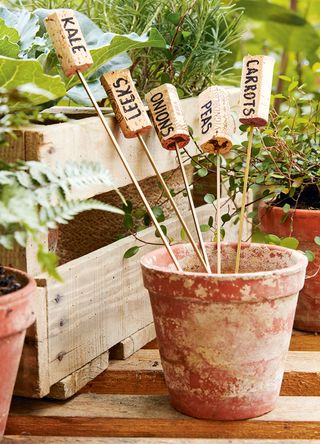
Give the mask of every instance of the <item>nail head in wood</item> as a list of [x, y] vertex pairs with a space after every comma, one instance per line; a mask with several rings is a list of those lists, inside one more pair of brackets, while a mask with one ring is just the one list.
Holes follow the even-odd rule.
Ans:
[[82, 72], [92, 65], [93, 61], [89, 49], [88, 49], [79, 24], [72, 10], [59, 10], [49, 15], [44, 21], [48, 33], [55, 49], [63, 70], [66, 76], [72, 76], [78, 71]]
[[102, 85], [107, 93], [109, 98], [117, 120], [125, 137], [128, 138], [135, 138], [139, 133], [142, 134], [148, 132], [152, 126], [144, 105], [136, 89], [129, 70], [125, 68], [125, 70], [109, 72], [103, 75], [100, 80]]
[[239, 119], [241, 123], [257, 127], [265, 126], [268, 121], [274, 65], [275, 62], [273, 58], [269, 56], [259, 55], [257, 56], [248, 56], [244, 57], [243, 62], [240, 99], [240, 112]]
[[232, 131], [232, 123], [231, 112], [228, 93], [222, 87], [216, 86], [211, 86], [202, 92], [199, 96], [199, 107], [200, 129], [200, 145], [204, 152], [225, 154], [231, 150], [233, 143], [231, 135]]
[[170, 84], [165, 84], [153, 89], [146, 95], [146, 99], [158, 136], [163, 147], [169, 150], [174, 150], [177, 142], [179, 148], [183, 148], [189, 143], [190, 139], [188, 128], [183, 116], [181, 104], [175, 87]]

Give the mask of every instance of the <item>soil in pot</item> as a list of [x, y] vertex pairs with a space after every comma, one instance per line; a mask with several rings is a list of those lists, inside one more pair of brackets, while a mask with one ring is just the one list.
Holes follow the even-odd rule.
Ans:
[[315, 236], [319, 236], [320, 230], [320, 209], [302, 209], [290, 210], [284, 223], [283, 220], [284, 213], [281, 207], [273, 206], [269, 206], [265, 204], [261, 204], [259, 208], [259, 217], [261, 230], [265, 233], [274, 234], [280, 237], [286, 237], [291, 236], [299, 239], [299, 249], [304, 251], [311, 250], [315, 255], [315, 261], [308, 263], [307, 276], [304, 286], [300, 293], [298, 301], [294, 325], [296, 329], [308, 331], [320, 332], [320, 274], [319, 270], [320, 264], [320, 247], [315, 244], [314, 240]]
[[[172, 405], [182, 413], [199, 418], [222, 420], [244, 419], [261, 415], [273, 409], [278, 398], [284, 371], [285, 360], [289, 346], [298, 293], [303, 286], [307, 259], [302, 253], [275, 246], [256, 244], [242, 244], [240, 275], [233, 274], [236, 252], [236, 244], [226, 244], [222, 245], [223, 275], [198, 273], [198, 264], [190, 245], [175, 245], [173, 249], [185, 271], [181, 272], [176, 271], [165, 249], [161, 248], [144, 256], [141, 261], [145, 286], [149, 292], [160, 350], [161, 359]], [[213, 271], [216, 261], [213, 244], [207, 244]]]
[[12, 395], [22, 351], [26, 330], [35, 320], [34, 303], [34, 299], [36, 284], [34, 280], [22, 272], [15, 270], [1, 267], [0, 272], [0, 382], [0, 440], [3, 435], [6, 423]]

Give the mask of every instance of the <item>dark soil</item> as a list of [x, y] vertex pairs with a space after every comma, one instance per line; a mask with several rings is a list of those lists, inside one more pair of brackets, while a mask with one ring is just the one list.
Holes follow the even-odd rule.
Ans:
[[22, 286], [21, 284], [16, 277], [16, 276], [7, 271], [6, 271], [4, 267], [0, 266], [0, 297], [20, 289]]
[[283, 194], [279, 196], [279, 197], [276, 201], [271, 204], [274, 206], [281, 206], [281, 207], [287, 203], [293, 208], [311, 210], [320, 210], [320, 185], [313, 185], [307, 186], [300, 194], [300, 190], [292, 199]]

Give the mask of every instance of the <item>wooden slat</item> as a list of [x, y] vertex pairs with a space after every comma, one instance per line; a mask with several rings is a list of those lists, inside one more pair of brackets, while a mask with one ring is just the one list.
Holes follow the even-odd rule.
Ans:
[[[164, 379], [158, 350], [148, 349], [142, 349], [134, 354], [132, 357], [124, 361], [115, 360], [110, 362], [108, 370], [92, 381], [81, 392], [107, 393], [114, 394], [118, 393], [125, 394], [166, 394], [167, 390]], [[281, 390], [281, 394], [285, 396], [320, 396], [320, 353], [316, 352], [289, 352], [286, 364], [286, 368], [283, 382]]]
[[214, 437], [227, 438], [242, 438], [313, 439], [320, 438], [320, 397], [280, 397], [276, 408], [271, 412], [260, 417], [244, 421], [219, 421], [199, 420], [180, 414], [171, 407], [167, 396], [142, 396], [82, 394], [62, 404], [51, 401], [14, 399], [7, 427], [6, 434], [18, 434], [25, 433], [35, 435], [84, 436], [137, 437], [145, 437], [152, 436], [163, 437], [210, 438]]
[[140, 438], [115, 438], [81, 437], [61, 437], [57, 436], [53, 437], [49, 436], [6, 436], [1, 443], [3, 444], [319, 444], [320, 441], [316, 440], [290, 440], [290, 443], [286, 440], [280, 440], [276, 439], [272, 440], [255, 440], [237, 439], [233, 440], [217, 439], [176, 439]]
[[35, 397], [42, 397], [48, 394], [50, 389], [49, 383], [48, 342], [47, 319], [47, 287], [37, 287], [35, 298], [36, 322], [27, 330], [25, 342], [21, 359], [17, 378], [15, 386], [15, 394], [22, 396]]
[[156, 337], [155, 329], [153, 321], [152, 323], [143, 328], [139, 330], [110, 349], [110, 359], [127, 359], [147, 343], [148, 343]]
[[106, 351], [92, 361], [87, 364], [66, 377], [52, 386], [50, 388], [49, 398], [64, 400], [69, 398], [75, 394], [89, 382], [91, 381], [104, 370], [108, 367], [109, 359], [109, 351]]
[[313, 333], [305, 332], [295, 330], [294, 329], [293, 334], [291, 339], [290, 350], [295, 351], [320, 351], [320, 337], [317, 333]]

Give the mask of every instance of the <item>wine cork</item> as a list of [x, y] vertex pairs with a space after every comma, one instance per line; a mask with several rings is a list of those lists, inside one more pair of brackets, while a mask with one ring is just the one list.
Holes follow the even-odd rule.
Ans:
[[85, 41], [78, 22], [72, 10], [59, 10], [49, 15], [45, 20], [45, 25], [58, 57], [65, 75], [69, 77], [73, 75], [78, 71], [82, 72], [92, 65], [93, 61]]
[[216, 86], [211, 86], [202, 92], [199, 96], [199, 108], [200, 130], [200, 145], [204, 152], [225, 154], [231, 150], [233, 143], [231, 135], [232, 131], [232, 120], [228, 94], [222, 87]]
[[241, 123], [256, 127], [260, 127], [266, 125], [268, 121], [271, 94], [273, 74], [274, 61], [273, 57], [260, 55], [258, 56], [248, 56], [244, 57], [243, 62], [240, 99], [240, 112], [239, 119]]
[[125, 68], [125, 70], [110, 72], [103, 75], [100, 80], [108, 95], [117, 120], [125, 137], [130, 138], [136, 137], [138, 133], [142, 134], [148, 132], [152, 126], [144, 105], [136, 89], [129, 70]]
[[163, 147], [169, 150], [174, 150], [177, 144], [179, 148], [183, 148], [189, 143], [190, 139], [188, 128], [183, 115], [180, 101], [175, 87], [171, 84], [164, 84], [152, 90], [146, 95], [146, 99], [158, 136]]

